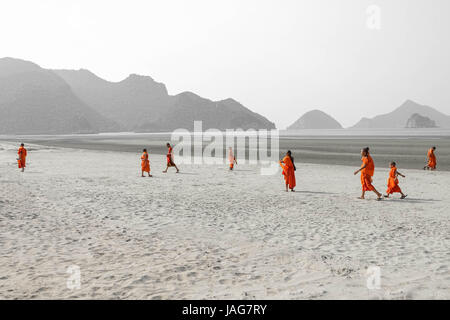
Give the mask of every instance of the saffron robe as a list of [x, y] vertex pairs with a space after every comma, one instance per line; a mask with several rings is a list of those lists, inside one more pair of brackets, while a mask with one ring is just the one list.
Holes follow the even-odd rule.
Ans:
[[172, 167], [170, 166], [175, 166], [175, 164], [173, 160], [173, 156], [172, 152], [173, 148], [171, 147], [169, 147], [167, 155], [166, 154], [167, 160], [167, 166]]
[[285, 156], [281, 162], [280, 160], [280, 165], [283, 169], [282, 173], [284, 177], [284, 180], [291, 190], [296, 186], [296, 182], [295, 175], [294, 165], [289, 156]]
[[231, 148], [229, 150], [228, 157], [229, 165], [231, 169], [233, 169], [235, 161], [235, 157]]
[[401, 193], [401, 190], [398, 184], [399, 184], [399, 182], [397, 176], [397, 169], [396, 167], [392, 167], [389, 174], [388, 182], [387, 186], [388, 186], [386, 193], [389, 194], [397, 193]]
[[24, 168], [26, 167], [26, 163], [27, 151], [24, 147], [20, 146], [18, 150], [18, 167], [20, 168]]
[[144, 172], [150, 172], [150, 166], [149, 157], [147, 152], [144, 152], [141, 157], [141, 170]]
[[436, 169], [437, 161], [436, 162], [436, 157], [434, 153], [434, 150], [431, 148], [428, 152], [428, 166], [433, 169]]
[[363, 191], [372, 191], [375, 189], [372, 184], [372, 177], [374, 173], [374, 164], [372, 159], [369, 155], [368, 157], [364, 157], [362, 158], [362, 162], [363, 162], [361, 167], [366, 166], [362, 171], [361, 169], [361, 182]]

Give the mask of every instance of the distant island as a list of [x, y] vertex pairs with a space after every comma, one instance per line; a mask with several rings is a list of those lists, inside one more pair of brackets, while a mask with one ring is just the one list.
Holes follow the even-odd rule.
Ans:
[[[437, 127], [444, 128], [450, 128], [450, 116], [442, 113], [431, 107], [419, 104], [411, 100], [407, 100], [399, 107], [390, 113], [377, 116], [373, 118], [362, 118], [357, 124], [352, 127], [352, 129], [380, 129], [385, 128], [387, 129], [402, 128], [408, 127], [408, 123], [410, 126], [427, 125], [423, 128]], [[434, 127], [430, 125], [434, 123]]]
[[313, 110], [308, 112], [303, 115], [291, 125], [286, 129], [289, 130], [316, 129], [342, 129], [342, 125], [336, 120], [332, 117], [324, 112], [319, 110]]
[[169, 94], [164, 84], [156, 82], [150, 77], [133, 74], [119, 82], [109, 82], [84, 69], [78, 70], [46, 70], [32, 62], [11, 58], [0, 58], [0, 134], [56, 134], [130, 131], [135, 132], [169, 132], [179, 128], [192, 130], [194, 120], [203, 120], [203, 129], [215, 128], [220, 130], [241, 128], [242, 129], [275, 129], [275, 124], [257, 113], [253, 112], [232, 98], [216, 101], [203, 98], [191, 92], [184, 92], [173, 96]]
[[430, 119], [430, 118], [423, 116], [417, 113], [414, 113], [408, 120], [406, 126], [406, 128], [436, 128], [437, 126], [435, 121]]

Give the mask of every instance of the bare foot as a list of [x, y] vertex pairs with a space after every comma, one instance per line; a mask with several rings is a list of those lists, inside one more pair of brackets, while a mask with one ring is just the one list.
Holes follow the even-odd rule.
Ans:
[[358, 197], [358, 199], [360, 199], [364, 200], [366, 198], [362, 197]]

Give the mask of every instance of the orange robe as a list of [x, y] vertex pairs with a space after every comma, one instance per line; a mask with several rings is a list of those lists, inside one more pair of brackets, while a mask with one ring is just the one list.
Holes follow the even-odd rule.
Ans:
[[366, 169], [366, 173], [372, 177], [374, 176], [375, 167], [373, 159], [370, 155], [370, 153], [367, 157], [369, 161], [367, 166]]
[[173, 163], [172, 149], [173, 151], [172, 147], [169, 147], [167, 155], [166, 154], [167, 160], [167, 166], [172, 167], [170, 166], [175, 166], [174, 161]]
[[374, 173], [374, 165], [373, 160], [369, 155], [368, 157], [364, 157], [362, 158], [362, 162], [363, 162], [361, 167], [366, 166], [361, 172], [361, 182], [363, 191], [372, 191], [375, 189], [372, 184], [372, 177]]
[[25, 168], [26, 166], [26, 162], [27, 150], [25, 148], [21, 146], [18, 150], [18, 167], [21, 168]]
[[230, 148], [228, 156], [229, 165], [230, 169], [233, 169], [234, 168], [234, 164], [236, 160], [235, 156], [234, 155], [232, 150]]
[[288, 184], [290, 189], [293, 190], [296, 185], [295, 173], [294, 166], [289, 156], [285, 156], [281, 162], [280, 160], [280, 164], [283, 170], [282, 173], [284, 177], [286, 184]]
[[150, 172], [150, 166], [149, 157], [147, 152], [144, 152], [141, 157], [141, 170], [144, 172]]
[[436, 168], [437, 163], [433, 148], [428, 151], [428, 166], [433, 169], [437, 169]]
[[386, 193], [389, 194], [397, 193], [401, 193], [401, 190], [398, 184], [399, 184], [399, 182], [397, 176], [397, 169], [396, 167], [392, 167], [389, 174], [388, 182], [387, 186], [388, 186]]

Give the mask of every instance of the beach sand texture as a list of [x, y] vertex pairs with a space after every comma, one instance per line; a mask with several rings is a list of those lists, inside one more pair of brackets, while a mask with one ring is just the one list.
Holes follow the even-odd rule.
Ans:
[[[181, 165], [179, 175], [172, 167], [166, 175], [161, 172], [165, 167], [165, 156], [150, 154], [150, 162], [153, 178], [140, 178], [140, 153], [68, 149], [30, 145], [26, 173], [18, 172], [16, 161], [17, 143], [0, 142], [0, 299], [74, 298], [79, 299], [379, 299], [450, 299], [450, 221], [449, 216], [450, 172], [429, 172], [399, 168], [408, 177], [400, 180], [400, 185], [409, 196], [406, 200], [393, 199], [377, 202], [371, 193], [365, 201], [356, 199], [360, 194], [360, 176], [353, 176], [354, 167], [319, 164], [297, 164], [297, 193], [285, 193], [281, 172], [273, 176], [260, 176], [259, 167], [239, 163], [233, 172], [227, 171], [227, 165]], [[367, 267], [378, 266], [381, 272], [381, 288], [372, 290], [367, 287]], [[69, 289], [67, 268], [74, 265], [81, 267], [81, 285], [79, 289]], [[386, 190], [388, 169], [376, 169], [374, 184], [381, 192]]]

